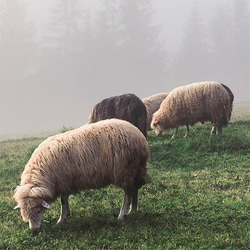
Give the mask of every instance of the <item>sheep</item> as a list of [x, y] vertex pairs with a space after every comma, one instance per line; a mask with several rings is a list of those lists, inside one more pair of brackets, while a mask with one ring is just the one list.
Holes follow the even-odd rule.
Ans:
[[40, 228], [43, 214], [47, 209], [51, 208], [50, 203], [56, 200], [57, 197], [61, 196], [61, 214], [58, 223], [63, 223], [70, 214], [68, 202], [68, 196], [81, 190], [101, 188], [111, 184], [121, 187], [125, 192], [124, 201], [117, 219], [121, 220], [125, 219], [129, 212], [137, 210], [138, 190], [145, 182], [149, 152], [147, 141], [138, 128], [126, 121], [115, 119], [109, 119], [91, 124], [87, 124], [77, 129], [50, 137], [41, 143], [33, 153], [24, 170], [21, 176], [21, 184], [15, 189], [14, 199], [18, 204], [16, 208], [20, 208], [22, 217], [24, 221], [29, 221], [29, 228], [35, 230]]
[[147, 114], [147, 129], [148, 131], [151, 130], [150, 124], [151, 124], [153, 112], [154, 114], [159, 108], [163, 100], [167, 97], [168, 93], [159, 93], [148, 97], [143, 98], [142, 101], [144, 104], [146, 108]]
[[105, 119], [116, 118], [128, 121], [140, 129], [143, 134], [147, 139], [147, 117], [146, 108], [140, 98], [133, 94], [122, 94], [124, 95], [114, 96], [104, 99], [100, 102], [94, 106], [90, 114], [88, 123], [93, 123]]
[[164, 130], [176, 128], [175, 132], [172, 137], [172, 139], [176, 137], [179, 126], [186, 126], [187, 130], [185, 137], [189, 137], [189, 125], [193, 125], [199, 122], [203, 123], [206, 122], [211, 122], [213, 126], [218, 127], [218, 134], [222, 135], [222, 126], [226, 126], [228, 124], [231, 114], [231, 109], [230, 98], [226, 89], [220, 84], [214, 81], [208, 81], [204, 82], [198, 82], [176, 88], [169, 93], [162, 103], [158, 111], [153, 114], [151, 125], [157, 135], [160, 135]]

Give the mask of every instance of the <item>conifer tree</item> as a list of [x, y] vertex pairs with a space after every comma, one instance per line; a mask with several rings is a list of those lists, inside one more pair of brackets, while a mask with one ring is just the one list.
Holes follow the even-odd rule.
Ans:
[[82, 14], [80, 2], [79, 0], [69, 1], [71, 0], [57, 0], [54, 7], [51, 12], [51, 18], [47, 26], [48, 34], [45, 38], [45, 45], [43, 49], [44, 64], [43, 67], [48, 68], [52, 76], [58, 80], [66, 85], [70, 82], [72, 83], [78, 79], [77, 74], [79, 70], [79, 66], [82, 49], [82, 39], [81, 22]]
[[4, 0], [0, 5], [0, 73], [2, 77], [6, 80], [10, 79], [14, 80], [13, 78], [21, 80], [20, 77], [23, 78], [27, 73], [30, 69], [31, 65], [34, 61], [34, 45], [33, 41], [34, 29], [31, 23], [27, 21], [26, 16], [25, 9], [23, 5], [17, 0]]
[[211, 75], [216, 76], [216, 80], [224, 81], [232, 72], [233, 62], [233, 49], [232, 32], [233, 26], [231, 17], [229, 14], [229, 9], [222, 7], [218, 5], [213, 14], [210, 25], [209, 30], [210, 44], [210, 49], [209, 53], [211, 62], [210, 67], [211, 71]]
[[183, 35], [180, 47], [171, 66], [169, 70], [170, 78], [171, 82], [175, 82], [179, 84], [187, 84], [196, 81], [200, 81], [206, 79], [208, 73], [206, 70], [208, 67], [207, 45], [205, 40], [205, 36], [200, 14], [197, 5], [194, 5], [189, 20], [187, 21], [187, 25]]
[[146, 87], [156, 83], [160, 84], [165, 81], [164, 60], [166, 55], [164, 51], [157, 40], [159, 32], [159, 27], [152, 25], [153, 9], [149, 1], [145, 0], [141, 1], [137, 0], [122, 0], [120, 9], [121, 9], [119, 40], [121, 55], [120, 53], [121, 66], [124, 70], [124, 74], [123, 78], [126, 83], [136, 87], [143, 82], [145, 89]]
[[237, 86], [241, 89], [242, 99], [245, 100], [249, 100], [250, 86], [250, 27], [250, 18], [249, 16], [250, 12], [250, 8], [249, 1], [243, 0], [235, 0], [234, 5], [233, 26], [232, 24], [233, 29], [233, 33], [232, 37], [233, 43], [233, 59], [232, 61], [233, 67], [231, 72], [233, 81], [237, 82]]

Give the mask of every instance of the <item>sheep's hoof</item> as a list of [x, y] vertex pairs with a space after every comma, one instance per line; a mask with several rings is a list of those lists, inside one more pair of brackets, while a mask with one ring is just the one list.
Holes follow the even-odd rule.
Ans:
[[126, 214], [122, 214], [124, 215], [119, 215], [118, 218], [118, 220], [124, 221], [127, 217], [129, 215]]
[[57, 220], [57, 224], [62, 224], [66, 221], [67, 217], [60, 217], [58, 221]]

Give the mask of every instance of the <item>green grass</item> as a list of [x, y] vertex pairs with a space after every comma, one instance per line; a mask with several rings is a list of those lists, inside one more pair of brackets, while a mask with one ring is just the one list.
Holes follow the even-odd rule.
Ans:
[[13, 199], [14, 189], [20, 182], [20, 177], [25, 165], [34, 149], [45, 138], [30, 138], [15, 140], [0, 141], [0, 249], [46, 249], [84, 248], [101, 249], [200, 249], [249, 249], [249, 213], [250, 209], [249, 194], [250, 144], [250, 121], [236, 121], [223, 130], [223, 137], [219, 138], [210, 136], [211, 125], [198, 125], [191, 127], [191, 138], [187, 140], [183, 138], [186, 129], [181, 128], [176, 140], [170, 140], [173, 131], [165, 132], [162, 137], [157, 137], [150, 131], [148, 138], [151, 156], [148, 168], [147, 184], [140, 189], [139, 196], [139, 212], [130, 214], [126, 221], [120, 222], [117, 218], [123, 198], [123, 191], [111, 185], [105, 188], [97, 190], [86, 190], [74, 196], [70, 196], [71, 217], [62, 226], [56, 225], [60, 210], [59, 199], [52, 204], [52, 209], [44, 214], [40, 233], [34, 233], [28, 228], [28, 224], [23, 222], [19, 211], [13, 209], [16, 205]]

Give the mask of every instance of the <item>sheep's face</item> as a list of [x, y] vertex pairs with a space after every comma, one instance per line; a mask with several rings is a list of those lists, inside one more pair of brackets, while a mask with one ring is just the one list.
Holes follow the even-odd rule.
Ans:
[[50, 205], [46, 202], [43, 200], [39, 198], [24, 198], [20, 206], [18, 206], [21, 210], [21, 214], [24, 221], [29, 221], [29, 228], [33, 230], [35, 230], [39, 229], [41, 225], [42, 217], [46, 209], [50, 208]]
[[157, 119], [153, 119], [151, 124], [151, 128], [154, 130], [156, 135], [159, 136], [163, 133], [162, 132], [161, 124]]

